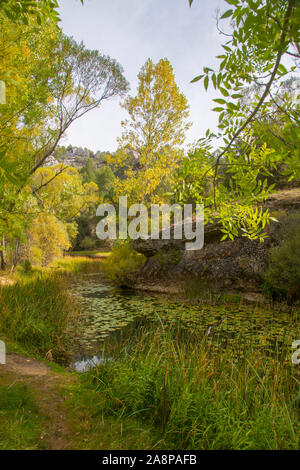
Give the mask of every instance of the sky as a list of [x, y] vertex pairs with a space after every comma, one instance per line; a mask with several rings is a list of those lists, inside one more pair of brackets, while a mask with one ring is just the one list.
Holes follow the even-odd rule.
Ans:
[[[205, 92], [202, 82], [190, 83], [193, 78], [202, 73], [204, 66], [213, 67], [217, 62], [215, 58], [222, 50], [221, 45], [224, 39], [217, 31], [215, 18], [217, 9], [227, 10], [225, 0], [195, 0], [191, 9], [188, 5], [188, 0], [85, 0], [83, 7], [79, 0], [62, 0], [60, 9], [61, 26], [65, 34], [73, 36], [76, 41], [83, 41], [87, 48], [94, 49], [117, 60], [124, 68], [124, 75], [130, 84], [130, 95], [135, 96], [138, 82], [137, 76], [144, 63], [149, 57], [156, 63], [162, 58], [167, 57], [173, 66], [176, 82], [188, 100], [190, 108], [190, 120], [193, 124], [187, 135], [186, 144], [192, 143], [202, 137], [208, 128], [215, 129], [218, 115], [211, 110], [214, 106], [212, 99], [218, 97], [214, 89]], [[91, 111], [72, 125], [61, 144], [86, 147], [94, 151], [115, 151], [117, 147], [116, 139], [122, 134], [121, 121], [128, 116], [126, 111], [120, 107], [120, 98], [115, 98], [102, 104], [99, 109]]]

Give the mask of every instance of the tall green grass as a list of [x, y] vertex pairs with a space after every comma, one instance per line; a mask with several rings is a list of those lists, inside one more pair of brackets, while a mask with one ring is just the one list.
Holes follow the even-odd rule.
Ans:
[[159, 328], [144, 332], [136, 342], [124, 344], [116, 360], [106, 362], [88, 374], [90, 379], [99, 393], [99, 412], [107, 416], [114, 416], [119, 420], [124, 422], [133, 417], [138, 418], [143, 426], [153, 426], [159, 434], [159, 448], [175, 449], [297, 449], [299, 445], [299, 398], [296, 398], [299, 391], [295, 367], [289, 362], [279, 363], [276, 359], [268, 358], [250, 349], [239, 360], [231, 353], [221, 350], [217, 353], [211, 354], [204, 338], [200, 337], [198, 343], [186, 344], [179, 341], [171, 328], [161, 325]]
[[69, 341], [68, 336], [68, 325], [76, 316], [76, 309], [72, 300], [66, 288], [66, 276], [55, 274], [51, 275], [46, 275], [34, 276], [32, 280], [20, 281], [13, 285], [0, 289], [0, 330], [2, 335], [24, 347], [30, 352], [44, 356], [50, 349], [54, 358], [57, 359], [67, 354]]
[[59, 260], [58, 260], [55, 266], [61, 268], [67, 272], [75, 274], [82, 273], [102, 273], [102, 264], [100, 260], [95, 259], [91, 259], [79, 256], [77, 257], [71, 256], [67, 256]]
[[33, 395], [24, 384], [13, 384], [7, 385], [0, 385], [0, 450], [35, 450], [42, 447], [40, 438], [41, 430], [41, 423], [37, 407], [35, 403]]
[[69, 334], [69, 327], [72, 323], [73, 336], [75, 329], [74, 325], [79, 319], [79, 307], [68, 291], [68, 285], [78, 273], [96, 273], [101, 271], [101, 265], [99, 261], [86, 258], [76, 258], [66, 257], [57, 262], [52, 268], [39, 270], [35, 269], [29, 272], [20, 269], [16, 275], [16, 281], [14, 285], [4, 287], [0, 289], [0, 331], [2, 335], [24, 347], [30, 352], [44, 356], [50, 349], [54, 359], [61, 361], [67, 360], [72, 340]]
[[29, 352], [43, 356], [50, 350], [54, 359], [61, 362], [67, 360], [72, 343], [72, 338], [69, 334], [69, 328], [72, 324], [73, 337], [76, 330], [76, 324], [79, 320], [79, 307], [68, 291], [68, 285], [78, 273], [91, 273], [99, 272], [101, 268], [99, 261], [88, 259], [66, 257], [58, 262], [53, 269], [33, 270], [29, 273], [19, 271], [14, 285], [0, 288], [0, 334], [24, 347]]

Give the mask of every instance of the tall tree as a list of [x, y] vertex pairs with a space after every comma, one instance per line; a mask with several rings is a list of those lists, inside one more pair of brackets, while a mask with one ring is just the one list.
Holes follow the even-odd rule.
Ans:
[[125, 178], [117, 181], [117, 193], [125, 195], [136, 201], [152, 202], [162, 200], [162, 195], [171, 184], [176, 166], [182, 155], [181, 147], [185, 138], [185, 132], [189, 126], [186, 120], [188, 116], [188, 102], [177, 86], [171, 64], [167, 59], [161, 59], [156, 65], [149, 58], [138, 75], [139, 81], [137, 95], [126, 99], [123, 106], [129, 114], [129, 119], [122, 122], [124, 131], [119, 141], [119, 148], [116, 154], [107, 157], [108, 163], [118, 168], [123, 167]]
[[[73, 122], [111, 98], [125, 94], [128, 88], [128, 84], [123, 75], [121, 66], [114, 60], [96, 51], [87, 50], [83, 44], [78, 44], [72, 39], [65, 36], [58, 29], [55, 22], [50, 20], [41, 26], [30, 20], [28, 25], [10, 20], [0, 12], [1, 29], [0, 34], [0, 65], [1, 77], [6, 74], [7, 88], [6, 104], [1, 104], [0, 127], [0, 240], [10, 227], [24, 219], [24, 207], [28, 196], [27, 185], [30, 178], [44, 163], [48, 156], [54, 152], [62, 136]], [[2, 251], [0, 248], [0, 255], [4, 257], [4, 243]]]
[[82, 177], [84, 183], [88, 182], [96, 182], [96, 170], [93, 159], [91, 158], [89, 158], [84, 165], [80, 170], [80, 175], [81, 173]]

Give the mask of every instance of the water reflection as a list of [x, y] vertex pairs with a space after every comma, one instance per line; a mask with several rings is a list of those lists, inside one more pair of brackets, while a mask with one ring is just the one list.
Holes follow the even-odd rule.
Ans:
[[96, 366], [102, 364], [100, 363], [105, 363], [112, 360], [111, 358], [105, 358], [98, 355], [94, 355], [93, 357], [89, 358], [90, 357], [81, 358], [81, 360], [74, 361], [70, 366], [72, 368], [78, 371], [79, 372], [86, 372]]

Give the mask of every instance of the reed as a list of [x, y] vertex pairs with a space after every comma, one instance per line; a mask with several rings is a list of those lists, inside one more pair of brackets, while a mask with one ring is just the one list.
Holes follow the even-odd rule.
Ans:
[[53, 358], [59, 362], [67, 362], [71, 345], [72, 338], [69, 334], [69, 326], [72, 325], [73, 333], [79, 318], [80, 308], [68, 290], [68, 285], [78, 273], [96, 273], [100, 271], [100, 262], [93, 259], [65, 257], [50, 269], [34, 269], [29, 273], [19, 270], [15, 277], [16, 283], [0, 288], [0, 327], [1, 337], [5, 337], [23, 347], [30, 353], [44, 357], [49, 350]]
[[89, 374], [89, 379], [99, 393], [99, 412], [125, 422], [133, 417], [138, 418], [142, 425], [153, 426], [158, 433], [159, 448], [178, 449], [297, 449], [299, 445], [299, 377], [296, 368], [288, 361], [279, 362], [276, 358], [267, 357], [250, 348], [238, 357], [231, 352], [220, 349], [219, 353], [211, 352], [205, 338], [199, 336], [199, 341], [187, 344], [180, 341], [174, 328], [162, 324], [151, 331], [144, 331], [136, 342], [126, 342], [122, 347], [116, 360], [100, 365]]

